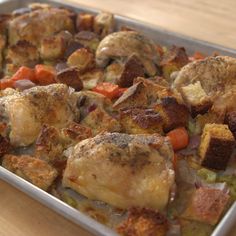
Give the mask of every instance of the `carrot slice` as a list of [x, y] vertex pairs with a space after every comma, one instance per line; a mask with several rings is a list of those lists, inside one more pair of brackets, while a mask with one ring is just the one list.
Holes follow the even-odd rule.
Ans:
[[11, 79], [7, 78], [4, 78], [0, 80], [0, 89], [2, 90], [8, 88], [13, 88], [14, 87], [14, 83], [15, 81]]
[[54, 67], [46, 65], [39, 64], [35, 66], [35, 72], [36, 82], [40, 84], [41, 85], [48, 85], [56, 82], [55, 79], [55, 71]]
[[119, 86], [111, 83], [105, 82], [100, 84], [99, 84], [95, 87], [92, 89], [92, 91], [102, 94], [107, 97], [111, 99], [113, 99], [119, 96], [121, 92]]
[[25, 66], [21, 66], [23, 67], [20, 67], [12, 77], [11, 80], [15, 81], [20, 80], [28, 80], [35, 81], [35, 74], [34, 70], [29, 68]]
[[188, 144], [189, 142], [189, 138], [187, 130], [183, 127], [181, 127], [173, 130], [168, 133], [167, 134], [167, 135], [170, 139], [170, 141], [174, 150], [176, 151], [177, 150], [185, 148]]

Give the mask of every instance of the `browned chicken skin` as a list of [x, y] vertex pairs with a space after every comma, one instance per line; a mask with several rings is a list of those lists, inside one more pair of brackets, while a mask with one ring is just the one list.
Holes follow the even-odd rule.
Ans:
[[35, 45], [39, 45], [42, 39], [48, 36], [50, 36], [63, 30], [67, 30], [73, 32], [73, 22], [69, 15], [67, 10], [52, 8], [46, 8], [44, 9], [36, 10], [27, 14], [17, 17], [11, 21], [10, 20], [9, 27], [9, 44], [12, 45], [16, 43], [20, 40], [25, 40], [30, 42]]
[[90, 199], [99, 200], [103, 201], [119, 208], [126, 209], [133, 206], [148, 207], [155, 209], [163, 209], [168, 202], [170, 190], [174, 183], [174, 172], [172, 168], [171, 160], [173, 153], [167, 138], [157, 135], [132, 135], [117, 133], [106, 133], [85, 140], [77, 144], [69, 157], [63, 179], [63, 183], [65, 187], [69, 187], [84, 195]]
[[96, 54], [96, 61], [99, 66], [103, 67], [107, 65], [110, 59], [124, 59], [134, 54], [139, 58], [143, 65], [145, 69], [147, 74], [151, 76], [156, 74], [157, 70], [155, 64], [158, 63], [159, 57], [158, 53], [155, 49], [155, 45], [152, 41], [141, 34], [137, 32], [131, 31], [127, 31], [123, 32], [117, 32], [110, 34], [101, 41], [97, 49]]

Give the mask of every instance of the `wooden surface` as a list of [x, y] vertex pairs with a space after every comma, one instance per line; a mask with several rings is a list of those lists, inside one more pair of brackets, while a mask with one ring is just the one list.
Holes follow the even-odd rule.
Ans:
[[[232, 0], [217, 1], [213, 0], [135, 0], [120, 0], [116, 1], [108, 0], [69, 0], [75, 2], [120, 14], [161, 26], [167, 29], [197, 38], [216, 43], [236, 49], [236, 28], [235, 24], [236, 20], [236, 1]], [[72, 223], [48, 209], [19, 191], [0, 180], [0, 236], [72, 236], [76, 235], [81, 236], [87, 236], [91, 235]], [[235, 229], [231, 235], [236, 236]]]

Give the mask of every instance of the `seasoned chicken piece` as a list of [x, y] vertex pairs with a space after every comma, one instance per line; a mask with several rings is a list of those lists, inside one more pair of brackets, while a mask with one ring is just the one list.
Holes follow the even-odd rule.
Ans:
[[124, 236], [165, 236], [167, 232], [168, 228], [168, 223], [166, 218], [158, 212], [149, 209], [143, 208], [144, 209], [137, 208], [133, 208], [129, 210], [128, 218], [123, 222], [119, 225], [117, 229], [118, 233]]
[[40, 188], [46, 191], [50, 187], [57, 176], [57, 171], [52, 167], [44, 161], [35, 158], [27, 155], [18, 156], [10, 155], [5, 155], [3, 158], [2, 166], [21, 177], [35, 185]]
[[10, 45], [16, 44], [20, 40], [24, 40], [28, 41], [37, 46], [39, 46], [40, 42], [46, 37], [48, 37], [63, 30], [67, 30], [70, 32], [74, 32], [74, 27], [72, 19], [70, 18], [70, 14], [67, 10], [55, 8], [44, 8], [46, 9], [41, 9], [33, 11], [27, 14], [25, 14], [15, 18], [9, 22], [9, 41]]
[[[218, 56], [216, 57], [208, 57], [202, 60], [198, 60], [188, 64], [181, 69], [176, 78], [173, 85], [180, 93], [184, 93], [183, 95], [189, 106], [196, 107], [196, 101], [199, 100], [199, 104], [197, 105], [201, 105], [201, 99], [207, 98], [207, 103], [215, 102], [220, 97], [221, 101], [217, 103], [223, 103], [225, 108], [231, 107], [233, 102], [235, 109], [236, 107], [234, 102], [236, 98], [236, 59], [226, 56]], [[186, 90], [190, 84], [201, 85], [201, 88], [194, 88], [202, 91], [200, 96], [198, 92], [186, 93]], [[181, 90], [185, 88], [185, 92]], [[200, 83], [197, 84], [198, 80]], [[228, 101], [229, 99], [233, 101]]]
[[142, 63], [145, 69], [146, 73], [152, 76], [156, 74], [157, 70], [155, 64], [158, 64], [159, 56], [155, 47], [155, 45], [151, 40], [147, 38], [143, 35], [137, 32], [133, 31], [121, 31], [110, 34], [103, 39], [100, 43], [97, 49], [96, 54], [96, 62], [99, 67], [104, 67], [108, 64], [111, 59], [125, 59], [133, 54], [135, 54]]
[[132, 135], [117, 133], [105, 133], [82, 141], [74, 147], [71, 154], [68, 159], [67, 166], [64, 173], [63, 180], [63, 186], [71, 188], [90, 199], [103, 201], [118, 208], [126, 209], [135, 206], [152, 208], [153, 209], [163, 209], [168, 202], [170, 190], [174, 183], [174, 173], [171, 160], [173, 157], [173, 151], [167, 138], [157, 135]]
[[[34, 142], [38, 135], [43, 124], [53, 125], [57, 127], [64, 127], [73, 120], [77, 118], [76, 109], [73, 103], [73, 99], [70, 90], [66, 85], [60, 84], [54, 84], [47, 86], [40, 86], [29, 89], [22, 92], [16, 92], [11, 95], [2, 97], [1, 96], [0, 101], [1, 121], [5, 121], [8, 125], [10, 142], [15, 146], [26, 146]], [[73, 110], [71, 106], [74, 106]]]
[[174, 82], [174, 87], [178, 88], [178, 89], [184, 86], [195, 83], [195, 82], [200, 81], [202, 87], [205, 92], [209, 95], [215, 94], [217, 91], [222, 90], [228, 86], [233, 84], [236, 85], [236, 59], [226, 56], [219, 56], [215, 57], [208, 57], [202, 60], [198, 60], [188, 64], [181, 69], [177, 77]]

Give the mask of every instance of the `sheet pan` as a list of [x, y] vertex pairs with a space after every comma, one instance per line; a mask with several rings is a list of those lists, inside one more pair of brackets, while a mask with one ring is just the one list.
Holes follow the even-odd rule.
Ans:
[[[111, 229], [99, 223], [88, 216], [71, 207], [60, 200], [47, 193], [19, 177], [0, 166], [0, 179], [4, 180], [15, 187], [58, 213], [96, 235], [103, 236], [117, 236], [117, 234]], [[213, 44], [203, 41], [191, 38], [177, 33], [171, 32], [153, 25], [140, 22], [126, 17], [115, 15], [117, 26], [126, 25], [139, 30], [149, 37], [163, 45], [169, 46], [175, 44], [173, 45], [184, 46], [187, 50], [189, 54], [197, 50], [209, 55], [215, 52], [217, 52], [222, 55], [227, 55], [236, 57], [236, 50]], [[211, 236], [226, 236], [232, 228], [236, 222], [236, 201], [228, 211], [213, 232]], [[18, 8], [27, 6], [30, 3], [36, 1], [28, 0], [0, 0], [0, 13], [6, 13]], [[87, 12], [96, 13], [100, 11], [75, 4], [64, 3], [63, 1], [57, 0], [38, 0], [37, 2], [49, 3], [55, 6], [65, 6], [73, 9], [79, 12]]]

